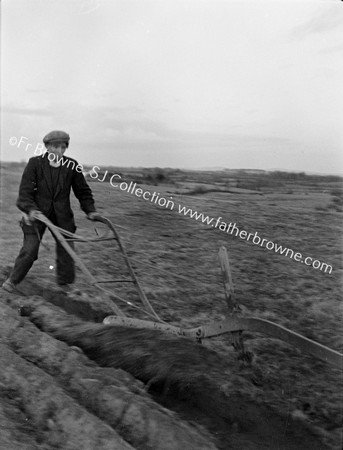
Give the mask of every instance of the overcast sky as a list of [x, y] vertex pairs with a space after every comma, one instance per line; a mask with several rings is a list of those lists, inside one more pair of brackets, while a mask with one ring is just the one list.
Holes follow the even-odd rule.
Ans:
[[34, 145], [48, 132], [54, 129], [63, 129], [72, 136], [68, 154], [85, 164], [124, 166], [199, 168], [211, 167], [279, 169], [343, 174], [343, 2], [336, 0], [279, 1], [157, 0], [2, 0], [1, 78], [2, 98], [2, 160], [24, 161], [33, 155], [9, 144], [9, 138], [24, 136]]

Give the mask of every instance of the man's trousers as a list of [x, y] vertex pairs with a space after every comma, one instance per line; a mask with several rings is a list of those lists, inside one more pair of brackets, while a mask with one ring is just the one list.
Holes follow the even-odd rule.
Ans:
[[[40, 222], [35, 222], [31, 225], [27, 225], [23, 219], [20, 223], [24, 234], [23, 245], [15, 262], [14, 267], [10, 275], [11, 282], [16, 285], [22, 281], [25, 277], [35, 261], [37, 260], [40, 243], [46, 228], [44, 224]], [[56, 259], [57, 281], [58, 285], [63, 285], [73, 283], [75, 278], [75, 268], [74, 261], [54, 236], [56, 243]], [[73, 242], [69, 242], [69, 245], [74, 248]], [[67, 231], [74, 231], [74, 229]]]

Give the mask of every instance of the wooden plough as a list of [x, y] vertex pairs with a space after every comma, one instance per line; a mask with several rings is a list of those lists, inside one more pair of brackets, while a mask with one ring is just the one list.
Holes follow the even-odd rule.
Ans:
[[[219, 250], [220, 265], [224, 283], [225, 297], [228, 309], [225, 320], [210, 323], [193, 328], [183, 328], [168, 323], [161, 319], [155, 311], [146, 296], [135, 274], [124, 246], [112, 222], [105, 217], [99, 216], [95, 219], [109, 227], [106, 235], [93, 238], [84, 238], [60, 228], [50, 222], [42, 213], [38, 212], [34, 217], [46, 225], [60, 243], [74, 260], [76, 264], [86, 276], [89, 283], [97, 288], [113, 300], [121, 302], [145, 314], [149, 320], [136, 319], [126, 316], [115, 302], [114, 306], [116, 315], [107, 316], [103, 321], [104, 324], [136, 328], [153, 329], [180, 336], [192, 338], [199, 342], [203, 339], [230, 333], [234, 348], [243, 354], [247, 354], [244, 349], [242, 332], [247, 331], [261, 333], [281, 340], [305, 352], [343, 370], [343, 354], [310, 339], [273, 322], [255, 317], [243, 317], [240, 312], [240, 307], [235, 298], [228, 255], [225, 246]], [[68, 240], [87, 242], [96, 242], [108, 240], [116, 240], [130, 275], [130, 279], [97, 280], [87, 268], [79, 257], [68, 244]], [[134, 284], [143, 306], [138, 306], [124, 299], [108, 289], [103, 287], [104, 283], [129, 282]]]

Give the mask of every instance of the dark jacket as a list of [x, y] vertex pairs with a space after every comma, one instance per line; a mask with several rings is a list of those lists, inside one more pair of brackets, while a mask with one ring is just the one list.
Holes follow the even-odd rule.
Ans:
[[68, 157], [64, 157], [61, 163], [57, 186], [54, 194], [50, 172], [49, 161], [47, 157], [48, 153], [43, 154], [45, 155], [30, 158], [26, 167], [23, 173], [19, 189], [19, 196], [16, 203], [19, 209], [27, 214], [32, 210], [39, 210], [48, 218], [54, 218], [53, 222], [63, 228], [71, 231], [75, 230], [74, 216], [70, 203], [70, 192], [72, 187], [75, 196], [79, 201], [82, 210], [87, 214], [95, 211], [94, 201], [92, 192], [85, 179], [81, 171], [82, 166], [78, 166], [77, 161]]

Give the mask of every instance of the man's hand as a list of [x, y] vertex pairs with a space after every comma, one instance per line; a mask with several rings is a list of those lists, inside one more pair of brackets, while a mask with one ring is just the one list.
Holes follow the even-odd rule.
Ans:
[[102, 216], [96, 212], [91, 212], [87, 214], [87, 219], [92, 220], [90, 221], [95, 221]]
[[36, 220], [35, 215], [36, 214], [41, 212], [38, 210], [31, 210], [29, 213], [28, 217], [30, 221], [30, 222], [34, 222]]
[[35, 210], [31, 210], [29, 213], [29, 214], [22, 212], [22, 219], [26, 225], [31, 226], [34, 221], [36, 220], [34, 216], [35, 214], [36, 213], [41, 211]]
[[22, 221], [26, 224], [24, 225], [31, 226], [32, 224], [29, 218], [29, 215], [23, 212], [22, 213]]

